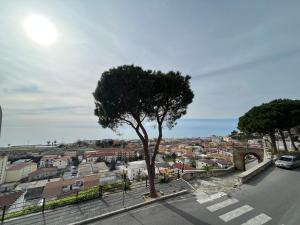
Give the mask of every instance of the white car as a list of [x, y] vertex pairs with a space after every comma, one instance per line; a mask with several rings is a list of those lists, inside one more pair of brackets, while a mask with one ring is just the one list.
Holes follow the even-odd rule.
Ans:
[[278, 167], [286, 168], [288, 169], [292, 169], [300, 166], [300, 155], [284, 155], [279, 158], [279, 159], [275, 161], [275, 165]]

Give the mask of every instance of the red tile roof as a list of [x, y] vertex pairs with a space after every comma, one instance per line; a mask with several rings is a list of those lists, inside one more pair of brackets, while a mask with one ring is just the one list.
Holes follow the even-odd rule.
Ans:
[[83, 189], [90, 188], [99, 185], [99, 181], [100, 175], [90, 175], [92, 176], [88, 176], [80, 178], [75, 178], [71, 179], [63, 180], [52, 182], [48, 182], [45, 187], [43, 191], [42, 196], [44, 198], [57, 198], [65, 195], [74, 193], [74, 190], [70, 191], [71, 192], [65, 193], [63, 191], [63, 187], [66, 186], [76, 184], [74, 183], [78, 180], [83, 180]]
[[0, 194], [0, 209], [1, 209], [5, 206], [9, 207], [10, 206], [24, 193], [21, 191], [15, 191], [13, 192], [12, 192]]
[[31, 164], [31, 162], [21, 162], [23, 163], [14, 164], [8, 167], [7, 171], [18, 170], [19, 170]]
[[195, 168], [193, 167], [191, 167], [187, 165], [180, 163], [175, 163], [173, 166], [173, 168], [182, 169], [183, 168], [185, 170], [195, 170]]

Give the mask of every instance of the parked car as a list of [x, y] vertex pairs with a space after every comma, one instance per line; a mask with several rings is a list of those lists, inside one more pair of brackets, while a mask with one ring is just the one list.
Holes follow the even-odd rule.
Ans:
[[275, 161], [275, 165], [278, 167], [286, 168], [288, 169], [292, 169], [298, 167], [300, 167], [300, 155], [284, 155], [279, 158], [279, 159]]

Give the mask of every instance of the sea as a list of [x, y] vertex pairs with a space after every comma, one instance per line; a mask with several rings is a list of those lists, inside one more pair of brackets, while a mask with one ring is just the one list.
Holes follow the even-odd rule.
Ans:
[[[56, 140], [57, 143], [71, 143], [80, 140], [118, 139], [122, 140], [131, 139], [138, 139], [137, 135], [132, 128], [123, 126], [116, 131], [113, 131], [107, 128], [105, 129], [96, 123], [90, 126], [77, 126], [75, 125], [63, 127], [64, 126], [56, 127], [23, 126], [25, 127], [12, 126], [2, 127], [0, 142], [1, 147], [20, 145], [27, 145], [46, 144], [48, 140], [52, 142]], [[163, 131], [163, 138], [185, 138], [208, 137], [212, 135], [224, 136], [230, 134], [237, 126], [238, 119], [180, 119], [175, 127], [171, 129], [165, 127]], [[153, 124], [147, 124], [147, 129], [150, 137], [152, 138], [157, 136], [157, 130]]]

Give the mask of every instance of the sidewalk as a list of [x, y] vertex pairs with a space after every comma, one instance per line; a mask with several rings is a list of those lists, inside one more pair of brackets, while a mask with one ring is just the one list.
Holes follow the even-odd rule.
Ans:
[[[25, 216], [9, 220], [4, 222], [5, 225], [32, 225], [30, 224], [39, 225], [56, 224], [63, 225], [83, 220], [92, 217], [117, 210], [122, 208], [127, 207], [144, 202], [144, 200], [142, 197], [143, 194], [149, 192], [149, 189], [144, 186], [139, 185], [124, 193], [124, 206], [123, 203], [123, 192], [119, 192], [110, 194], [105, 196], [101, 199], [97, 199], [77, 204], [75, 204], [46, 211], [44, 213], [39, 213]], [[167, 195], [184, 189], [191, 190], [191, 187], [183, 180], [179, 179], [168, 183], [156, 185], [157, 189]]]

